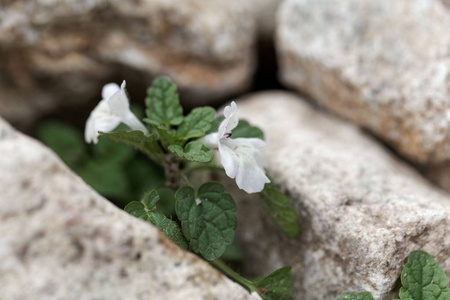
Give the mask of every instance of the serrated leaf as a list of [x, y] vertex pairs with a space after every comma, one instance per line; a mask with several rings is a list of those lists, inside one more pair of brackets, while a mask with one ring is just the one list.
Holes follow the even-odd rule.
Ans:
[[150, 214], [152, 218], [151, 222], [163, 232], [167, 237], [181, 248], [187, 250], [188, 244], [186, 240], [180, 230], [177, 224], [173, 221], [169, 219], [160, 213], [154, 212]]
[[218, 183], [211, 182], [204, 184], [199, 188], [197, 202], [193, 187], [186, 186], [179, 189], [175, 195], [176, 201], [176, 212], [181, 222], [183, 232], [194, 252], [201, 254], [206, 260], [214, 260], [220, 257], [225, 251], [228, 245], [232, 243], [234, 236], [234, 232], [237, 226], [237, 221], [235, 215], [236, 206], [231, 196], [225, 192], [223, 186]]
[[169, 145], [168, 150], [180, 157], [192, 162], [209, 162], [213, 160], [213, 155], [209, 149], [199, 141], [191, 141], [183, 148], [178, 145]]
[[373, 298], [370, 292], [366, 292], [355, 293], [351, 292], [344, 293], [338, 296], [337, 300], [373, 300]]
[[264, 140], [264, 134], [262, 130], [257, 127], [251, 125], [245, 120], [239, 120], [239, 122], [236, 128], [232, 130], [232, 133], [231, 138], [258, 138]]
[[182, 147], [178, 145], [169, 145], [168, 148], [169, 151], [173, 153], [182, 158], [184, 158], [184, 151]]
[[177, 131], [179, 137], [184, 140], [187, 140], [191, 138], [196, 138], [204, 136], [206, 132], [210, 129], [215, 117], [215, 110], [211, 107], [200, 107], [192, 110], [188, 116], [186, 116], [183, 122], [179, 127]]
[[277, 225], [280, 230], [288, 237], [293, 238], [297, 237], [300, 233], [299, 220], [297, 213], [292, 206], [288, 197], [278, 190], [272, 183], [269, 183], [264, 186], [264, 190], [260, 194], [265, 208]]
[[156, 203], [160, 200], [160, 198], [156, 190], [153, 190], [145, 196], [141, 201], [134, 201], [125, 206], [124, 210], [130, 214], [136, 217], [144, 220], [154, 225], [162, 231], [166, 236], [180, 247], [180, 248], [187, 249], [187, 242], [180, 230], [177, 224], [160, 213], [155, 212], [156, 207]]
[[425, 252], [421, 251], [413, 251], [409, 256], [401, 274], [401, 281], [402, 285], [399, 294], [401, 300], [405, 300], [409, 299], [416, 300], [450, 300], [450, 290], [447, 285], [449, 283], [445, 273], [439, 265], [437, 265], [432, 256]]
[[64, 123], [56, 121], [48, 121], [40, 124], [37, 130], [37, 137], [50, 148], [72, 169], [77, 168], [87, 160], [87, 149], [81, 133], [73, 127]]
[[115, 142], [124, 144], [129, 145], [133, 147], [147, 155], [151, 158], [156, 161], [160, 161], [162, 151], [159, 145], [158, 145], [156, 137], [152, 135], [148, 136], [144, 135], [144, 133], [140, 131], [130, 131], [128, 132], [124, 131], [119, 132], [115, 132], [109, 133], [100, 132], [100, 138], [105, 138]]
[[258, 281], [253, 284], [258, 290], [259, 294], [263, 300], [270, 300], [287, 299], [285, 300], [293, 299], [293, 285], [291, 271], [291, 267], [284, 267], [277, 270], [269, 275]]
[[160, 77], [155, 79], [147, 91], [146, 106], [146, 113], [148, 121], [153, 125], [157, 126], [161, 125], [163, 126], [178, 125], [182, 123], [183, 119], [183, 111], [179, 101], [176, 85], [167, 77]]

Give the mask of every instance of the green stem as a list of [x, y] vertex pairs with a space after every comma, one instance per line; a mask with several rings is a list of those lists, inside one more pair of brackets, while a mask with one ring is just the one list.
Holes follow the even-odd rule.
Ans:
[[211, 262], [211, 264], [221, 271], [231, 279], [238, 283], [244, 287], [251, 292], [258, 292], [257, 288], [254, 286], [252, 282], [246, 279], [233, 270], [221, 260], [215, 260]]

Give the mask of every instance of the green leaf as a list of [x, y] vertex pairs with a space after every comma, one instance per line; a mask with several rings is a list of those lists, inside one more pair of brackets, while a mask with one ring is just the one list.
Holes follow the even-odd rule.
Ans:
[[236, 207], [234, 201], [230, 195], [224, 191], [223, 186], [218, 183], [210, 182], [202, 185], [198, 191], [198, 198], [196, 198], [193, 187], [186, 186], [179, 189], [175, 195], [176, 201], [176, 212], [181, 222], [183, 232], [194, 252], [201, 254], [206, 260], [213, 260], [219, 258], [225, 251], [228, 245], [232, 243], [237, 225], [235, 214]]
[[121, 166], [113, 162], [92, 160], [87, 162], [84, 166], [77, 171], [78, 174], [84, 181], [98, 192], [106, 197], [110, 197], [124, 199], [127, 197], [127, 192], [129, 188], [128, 180]]
[[277, 189], [272, 183], [265, 184], [264, 190], [260, 194], [265, 208], [269, 213], [279, 228], [287, 237], [294, 238], [298, 236], [300, 232], [299, 221], [298, 215], [294, 209], [291, 205], [289, 198]]
[[425, 252], [421, 251], [413, 251], [409, 256], [401, 274], [401, 280], [402, 286], [399, 293], [400, 299], [405, 300], [409, 299], [416, 300], [450, 300], [450, 290], [447, 285], [448, 281], [446, 275], [440, 266], [436, 264], [432, 256]]
[[187, 249], [187, 242], [180, 230], [177, 224], [173, 221], [167, 218], [162, 214], [155, 211], [157, 202], [160, 200], [159, 196], [156, 190], [153, 190], [145, 196], [141, 201], [134, 201], [125, 206], [124, 210], [130, 214], [136, 217], [144, 220], [154, 225], [158, 228], [171, 240], [178, 245], [181, 249]]
[[184, 158], [184, 151], [182, 147], [178, 145], [169, 145], [168, 150], [173, 153], [182, 158]]
[[368, 292], [364, 291], [366, 292], [356, 293], [350, 292], [344, 293], [338, 296], [337, 300], [373, 300], [373, 298], [370, 292]]
[[57, 121], [48, 121], [40, 124], [37, 130], [37, 137], [57, 154], [71, 169], [75, 169], [84, 163], [87, 159], [87, 149], [81, 133], [73, 127], [67, 124]]
[[293, 299], [293, 285], [291, 271], [291, 267], [284, 267], [277, 270], [269, 275], [258, 281], [253, 284], [257, 289], [259, 294], [263, 300], [270, 300], [287, 299], [285, 300]]
[[99, 162], [102, 161], [105, 163], [117, 164], [118, 165], [123, 165], [129, 161], [135, 155], [135, 151], [131, 148], [126, 145], [120, 144], [108, 139], [100, 138], [97, 144], [92, 146], [93, 152], [92, 150], [93, 155], [92, 159]]
[[196, 138], [204, 136], [206, 132], [210, 129], [215, 117], [215, 110], [211, 107], [200, 107], [192, 110], [188, 116], [186, 116], [183, 122], [178, 129], [178, 136], [184, 140], [187, 140], [191, 138]]
[[253, 126], [250, 125], [248, 121], [243, 120], [239, 120], [239, 122], [236, 128], [232, 130], [232, 133], [231, 138], [258, 138], [264, 140], [264, 134], [262, 130], [257, 127]]
[[144, 135], [144, 133], [140, 131], [131, 131], [127, 132], [123, 131], [119, 132], [106, 133], [100, 132], [100, 138], [106, 138], [118, 143], [120, 143], [132, 146], [147, 155], [151, 158], [156, 161], [160, 161], [161, 157], [162, 151], [159, 145], [158, 145], [156, 137], [152, 135], [148, 136]]
[[157, 126], [161, 125], [163, 126], [178, 125], [182, 123], [183, 119], [183, 111], [179, 101], [176, 85], [167, 77], [160, 77], [155, 79], [147, 91], [146, 106], [146, 113], [148, 121], [153, 125]]
[[211, 128], [205, 133], [208, 134], [218, 132], [219, 127], [221, 123], [225, 118], [222, 114], [221, 116], [217, 117], [211, 124]]
[[213, 160], [213, 155], [209, 149], [199, 141], [190, 141], [182, 150], [182, 147], [178, 145], [169, 145], [168, 150], [180, 157], [193, 162], [209, 162]]
[[[131, 199], [139, 199], [143, 192], [148, 191], [164, 184], [166, 180], [165, 181], [164, 169], [159, 165], [150, 160], [146, 159], [142, 157], [136, 157], [130, 161], [124, 166], [126, 174], [130, 184], [129, 192], [128, 192]], [[161, 194], [159, 195], [163, 198]]]

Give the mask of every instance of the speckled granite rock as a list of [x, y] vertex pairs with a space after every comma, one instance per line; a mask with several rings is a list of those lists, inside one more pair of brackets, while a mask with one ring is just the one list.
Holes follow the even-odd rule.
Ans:
[[102, 85], [113, 78], [118, 80], [133, 77], [133, 83], [148, 86], [155, 75], [167, 74], [177, 83], [185, 99], [192, 104], [212, 101], [246, 89], [250, 83], [254, 68], [254, 40], [256, 36], [255, 19], [247, 4], [241, 1], [165, 0], [142, 0], [127, 2], [116, 0], [91, 0], [85, 1], [45, 0], [27, 1], [6, 1], [0, 12], [0, 114], [17, 124], [30, 123], [38, 116], [49, 112], [59, 106], [81, 103], [96, 98]]
[[450, 197], [431, 185], [414, 170], [400, 162], [378, 143], [354, 126], [321, 112], [315, 111], [301, 99], [293, 95], [281, 92], [268, 92], [250, 96], [238, 102], [241, 117], [262, 128], [266, 137], [266, 167], [275, 184], [290, 195], [294, 206], [301, 217], [302, 236], [294, 241], [282, 236], [274, 227], [269, 217], [254, 204], [259, 200], [245, 198], [245, 194], [236, 194], [239, 227], [237, 237], [248, 253], [246, 275], [260, 275], [285, 265], [293, 265], [296, 299], [321, 300], [334, 300], [339, 292], [370, 290], [377, 299], [384, 299], [398, 278], [405, 259], [412, 250], [422, 249], [432, 254], [450, 276]]
[[282, 81], [293, 88], [308, 94], [324, 106], [357, 124], [367, 128], [390, 143], [401, 153], [411, 159], [423, 163], [450, 160], [450, 10], [446, 9], [440, 0], [393, 0], [346, 0], [319, 1], [313, 0], [286, 0], [278, 12], [277, 45], [281, 67], [280, 76]]
[[131, 216], [115, 207], [92, 190], [67, 168], [54, 154], [39, 143], [13, 130], [10, 126], [0, 119], [0, 233], [0, 278], [2, 299], [207, 299], [254, 299], [240, 286], [232, 282], [194, 255], [179, 249], [154, 227]]

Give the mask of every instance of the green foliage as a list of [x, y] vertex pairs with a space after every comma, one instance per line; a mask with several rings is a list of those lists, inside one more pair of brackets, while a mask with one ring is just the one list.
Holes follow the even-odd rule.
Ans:
[[210, 129], [215, 117], [215, 110], [210, 107], [200, 107], [192, 110], [188, 116], [186, 116], [183, 122], [179, 127], [177, 133], [180, 138], [184, 140], [187, 140], [191, 138], [196, 138], [204, 136], [206, 132]]
[[162, 151], [159, 145], [158, 146], [156, 135], [151, 135], [147, 136], [142, 132], [137, 130], [135, 131], [125, 131], [106, 133], [100, 132], [100, 138], [106, 138], [118, 143], [129, 145], [144, 153], [157, 162], [161, 160]]
[[211, 128], [205, 133], [208, 134], [218, 132], [218, 131], [220, 124], [225, 118], [223, 115], [220, 116], [214, 119], [212, 123], [211, 124]]
[[209, 162], [213, 160], [213, 155], [209, 149], [199, 141], [191, 141], [183, 148], [178, 145], [169, 145], [168, 150], [180, 157], [192, 162]]
[[350, 292], [344, 293], [338, 296], [337, 300], [373, 300], [373, 298], [370, 292], [365, 291], [360, 293], [356, 293]]
[[260, 194], [265, 208], [269, 213], [279, 228], [287, 237], [294, 238], [298, 236], [300, 232], [299, 221], [297, 213], [291, 205], [289, 198], [278, 190], [272, 183], [265, 184], [264, 190]]
[[177, 191], [175, 195], [176, 201], [176, 212], [181, 222], [181, 226], [184, 234], [194, 252], [201, 254], [206, 260], [213, 260], [219, 258], [225, 251], [228, 245], [232, 243], [234, 236], [234, 232], [237, 226], [236, 218], [234, 213], [236, 209], [234, 201], [230, 195], [224, 191], [223, 187], [220, 183], [210, 182], [204, 184], [199, 188], [197, 198], [193, 188], [188, 186], [184, 186]]
[[422, 251], [413, 251], [409, 256], [405, 265], [401, 273], [401, 281], [402, 285], [399, 294], [401, 300], [450, 300], [450, 290], [447, 285], [448, 281], [446, 275], [440, 266], [436, 264], [432, 256]]
[[291, 271], [291, 267], [284, 267], [277, 270], [269, 275], [258, 281], [253, 283], [255, 287], [263, 300], [270, 300], [287, 299], [285, 300], [293, 299], [293, 285]]
[[171, 125], [180, 125], [183, 121], [183, 111], [179, 101], [176, 85], [167, 77], [160, 77], [155, 79], [147, 91], [147, 97], [145, 101], [147, 107], [146, 112], [148, 122], [156, 127], [161, 126], [167, 127]]
[[156, 212], [156, 205], [160, 199], [158, 192], [156, 190], [152, 190], [151, 192], [144, 196], [141, 201], [135, 201], [131, 202], [125, 207], [125, 211], [136, 217], [144, 220], [154, 225], [160, 229], [166, 236], [180, 247], [180, 248], [187, 249], [187, 241], [183, 236], [177, 224], [160, 213]]
[[143, 191], [153, 188], [165, 182], [164, 173], [161, 167], [147, 160], [137, 157], [135, 151], [126, 145], [121, 145], [104, 138], [100, 138], [98, 144], [94, 146], [89, 146], [84, 142], [82, 134], [75, 128], [67, 124], [56, 121], [48, 121], [39, 125], [37, 129], [37, 137], [59, 155], [62, 160], [88, 184], [105, 197], [112, 198], [116, 204], [123, 205], [127, 203], [131, 200], [140, 197]]
[[253, 126], [250, 125], [248, 121], [243, 120], [239, 120], [239, 122], [235, 129], [233, 129], [231, 138], [258, 138], [264, 140], [264, 134], [262, 130], [257, 127]]
[[48, 121], [40, 124], [37, 130], [37, 135], [40, 140], [49, 147], [72, 169], [79, 165], [83, 164], [88, 158], [86, 145], [83, 140], [82, 134], [74, 128], [64, 123], [57, 121]]

